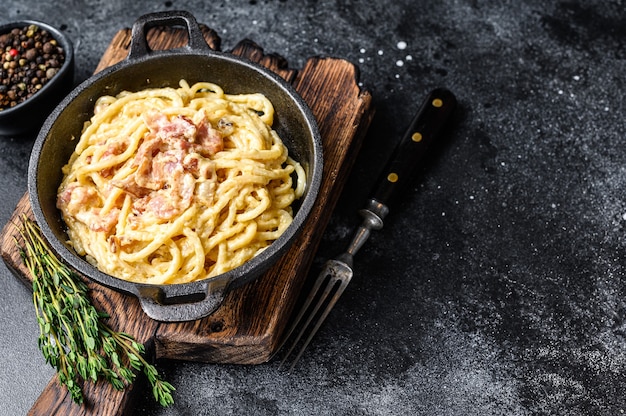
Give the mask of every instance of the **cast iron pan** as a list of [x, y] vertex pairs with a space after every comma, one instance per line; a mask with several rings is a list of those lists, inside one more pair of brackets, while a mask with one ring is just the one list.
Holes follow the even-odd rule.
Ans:
[[[195, 18], [183, 10], [149, 14], [141, 17], [133, 25], [130, 51], [127, 59], [96, 74], [81, 84], [63, 100], [46, 120], [34, 144], [28, 171], [28, 188], [34, 216], [44, 235], [58, 255], [83, 275], [108, 287], [137, 296], [145, 313], [152, 318], [161, 321], [184, 321], [202, 318], [214, 311], [222, 302], [226, 291], [256, 279], [283, 255], [301, 230], [317, 196], [321, 180], [323, 161], [321, 140], [315, 120], [306, 104], [290, 85], [272, 72], [247, 60], [211, 50], [206, 43]], [[95, 100], [102, 95], [114, 95], [124, 90], [135, 91], [151, 87], [178, 86], [179, 79], [185, 79], [191, 84], [202, 80], [219, 84], [228, 94], [262, 92], [273, 102], [276, 114], [273, 126], [288, 147], [291, 156], [302, 164], [307, 174], [307, 187], [305, 195], [299, 200], [292, 225], [264, 251], [240, 267], [221, 275], [190, 283], [167, 285], [139, 284], [122, 280], [101, 272], [77, 255], [67, 243], [65, 225], [56, 206], [57, 191], [62, 179], [61, 169], [67, 162], [77, 142], [85, 121], [91, 117]], [[149, 49], [146, 39], [146, 31], [152, 26], [182, 26], [188, 31], [188, 44], [183, 48], [158, 51]]]

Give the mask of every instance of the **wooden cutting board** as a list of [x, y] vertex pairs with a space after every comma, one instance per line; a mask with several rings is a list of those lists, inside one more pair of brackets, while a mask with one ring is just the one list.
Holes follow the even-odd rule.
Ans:
[[[152, 320], [144, 314], [137, 299], [89, 281], [94, 306], [112, 316], [108, 322], [113, 328], [129, 333], [146, 345], [149, 358], [156, 360], [160, 358], [218, 363], [257, 364], [267, 362], [275, 353], [306, 278], [317, 248], [349, 173], [373, 114], [371, 95], [357, 86], [358, 70], [353, 64], [341, 59], [316, 57], [308, 59], [301, 70], [291, 69], [280, 55], [265, 53], [261, 47], [249, 40], [242, 40], [230, 53], [248, 58], [269, 68], [291, 83], [309, 105], [318, 123], [323, 141], [324, 155], [323, 179], [318, 199], [304, 230], [288, 253], [268, 272], [254, 282], [230, 292], [219, 309], [205, 319], [181, 323], [163, 323]], [[146, 386], [139, 382], [121, 393], [104, 383], [84, 385], [85, 405], [75, 405], [55, 376], [34, 405], [29, 415], [127, 415], [131, 413], [133, 390]], [[23, 214], [32, 216], [28, 195], [23, 195], [9, 223], [2, 230], [1, 253], [6, 265], [28, 286], [33, 279], [22, 265], [15, 242], [18, 232], [15, 225]], [[152, 49], [169, 49], [185, 45], [187, 41], [186, 32], [173, 28], [151, 28], [146, 37]], [[122, 29], [115, 35], [97, 67], [97, 72], [126, 58], [130, 41], [130, 29]], [[212, 49], [219, 50], [221, 41], [214, 30], [201, 25], [205, 39]]]

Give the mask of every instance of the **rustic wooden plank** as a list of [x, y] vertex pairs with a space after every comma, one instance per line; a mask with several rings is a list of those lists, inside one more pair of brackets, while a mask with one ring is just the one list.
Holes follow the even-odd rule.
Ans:
[[21, 261], [20, 254], [18, 249], [15, 243], [16, 239], [20, 239], [18, 229], [20, 218], [25, 215], [32, 218], [32, 213], [29, 201], [28, 194], [24, 194], [18, 202], [10, 220], [3, 228], [2, 233], [2, 238], [0, 247], [3, 260], [9, 269], [24, 283], [30, 286], [32, 281], [31, 277], [26, 268]]
[[297, 70], [289, 68], [287, 60], [282, 56], [275, 54], [266, 54], [260, 46], [254, 42], [248, 39], [243, 39], [229, 52], [235, 55], [246, 58], [254, 62], [256, 62], [270, 69], [290, 83], [292, 83], [297, 73]]
[[[89, 281], [94, 306], [112, 315], [108, 322], [113, 328], [127, 332], [146, 345], [149, 357], [224, 363], [257, 364], [269, 360], [279, 343], [280, 339], [308, 273], [313, 257], [351, 168], [373, 114], [370, 94], [357, 86], [358, 73], [355, 67], [347, 61], [330, 58], [310, 58], [301, 71], [289, 68], [286, 60], [278, 55], [265, 53], [260, 46], [249, 40], [243, 40], [230, 52], [257, 62], [274, 71], [291, 83], [310, 106], [318, 122], [323, 139], [325, 162], [323, 179], [319, 197], [308, 223], [292, 249], [268, 272], [256, 281], [230, 292], [219, 309], [207, 318], [185, 323], [159, 323], [150, 319], [144, 314], [135, 298], [109, 289]], [[30, 411], [32, 415], [62, 414], [66, 415], [129, 414], [134, 390], [142, 387], [137, 382], [124, 392], [117, 392], [105, 383], [87, 384], [84, 389], [86, 403], [82, 406], [76, 406], [54, 376]], [[1, 242], [2, 258], [10, 269], [26, 284], [30, 284], [31, 278], [22, 264], [14, 240], [17, 236], [17, 230], [12, 224], [18, 222], [21, 215], [32, 216], [28, 196], [24, 195], [18, 204], [10, 222], [3, 229]], [[122, 29], [115, 35], [97, 67], [97, 72], [126, 58], [130, 41], [130, 29]], [[154, 49], [165, 49], [185, 45], [186, 35], [182, 30], [169, 28], [151, 28], [147, 36], [150, 47]], [[217, 51], [221, 40], [213, 30], [201, 25], [207, 43]]]

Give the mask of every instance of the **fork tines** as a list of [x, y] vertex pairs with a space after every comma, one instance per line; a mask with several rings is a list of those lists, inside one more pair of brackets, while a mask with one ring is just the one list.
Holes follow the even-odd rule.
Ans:
[[[336, 260], [329, 260], [317, 278], [310, 292], [291, 326], [287, 332], [279, 350], [289, 341], [291, 345], [282, 358], [279, 369], [285, 364], [294, 351], [298, 348], [297, 354], [290, 364], [289, 371], [293, 369], [312, 339], [347, 286], [352, 276], [352, 270], [347, 264]], [[302, 343], [301, 341], [306, 334], [306, 338]], [[298, 334], [291, 340], [294, 333]]]

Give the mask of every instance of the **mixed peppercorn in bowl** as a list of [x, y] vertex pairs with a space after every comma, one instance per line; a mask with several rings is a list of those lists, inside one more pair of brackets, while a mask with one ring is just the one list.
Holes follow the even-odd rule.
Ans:
[[53, 109], [72, 88], [74, 75], [74, 57], [72, 43], [62, 32], [43, 22], [26, 20], [0, 25], [0, 135], [19, 135], [36, 132]]

